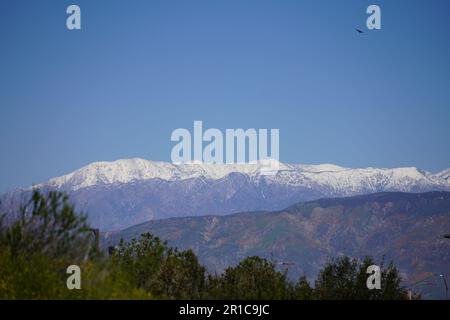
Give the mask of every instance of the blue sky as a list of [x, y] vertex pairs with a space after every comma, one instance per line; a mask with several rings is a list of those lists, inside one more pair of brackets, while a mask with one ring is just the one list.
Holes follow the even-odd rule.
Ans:
[[[94, 161], [136, 157], [169, 161], [171, 149], [170, 134], [176, 128], [192, 128], [194, 120], [202, 120], [206, 128], [280, 128], [280, 161], [294, 163], [332, 163], [352, 167], [383, 167], [414, 166], [434, 172], [450, 167], [450, 18], [450, 2], [444, 0], [422, 1], [328, 1], [202, 0], [180, 1], [169, 0], [127, 1], [42, 0], [36, 1], [8, 0], [1, 3], [0, 20], [0, 191], [33, 184], [69, 172]], [[354, 27], [365, 29], [366, 7], [377, 3], [382, 9], [382, 30], [357, 34]], [[66, 7], [72, 3], [80, 6], [82, 11], [82, 31], [66, 30]]]

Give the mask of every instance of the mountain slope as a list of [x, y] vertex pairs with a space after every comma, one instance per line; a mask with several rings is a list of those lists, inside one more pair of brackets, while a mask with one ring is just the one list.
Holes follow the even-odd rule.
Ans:
[[[96, 162], [65, 176], [56, 178], [37, 186], [46, 189], [57, 189], [69, 192], [74, 203], [89, 214], [90, 224], [103, 230], [117, 230], [153, 219], [211, 214], [223, 215], [241, 211], [270, 210], [278, 210], [300, 201], [306, 201], [326, 197], [342, 197], [386, 191], [421, 192], [436, 190], [450, 191], [450, 185], [445, 176], [436, 175], [413, 168], [382, 169], [378, 168], [355, 169], [345, 168], [330, 164], [317, 165], [279, 164], [280, 170], [275, 176], [261, 175], [261, 164], [220, 165], [194, 164], [177, 165], [169, 163], [149, 161], [141, 159], [130, 159], [111, 162]], [[3, 203], [11, 202], [4, 198]], [[17, 197], [20, 192], [12, 195]]]
[[362, 258], [367, 255], [373, 256], [380, 262], [384, 256], [387, 263], [392, 258], [402, 271], [407, 283], [413, 283], [435, 273], [437, 280], [433, 284], [420, 289], [426, 295], [440, 296], [444, 291], [438, 278], [439, 273], [449, 274], [450, 266], [450, 241], [441, 236], [450, 231], [450, 192], [433, 192], [420, 194], [398, 193], [383, 193], [345, 198], [324, 199], [297, 204], [281, 211], [244, 213], [222, 216], [187, 217], [150, 221], [119, 232], [105, 233], [104, 238], [104, 246], [116, 245], [121, 237], [128, 240], [145, 232], [150, 232], [159, 236], [171, 245], [184, 249], [192, 248], [212, 272], [220, 272], [227, 266], [235, 264], [246, 256], [257, 255], [281, 262], [293, 262], [289, 272], [295, 278], [304, 273], [311, 279], [330, 257], [345, 255]]

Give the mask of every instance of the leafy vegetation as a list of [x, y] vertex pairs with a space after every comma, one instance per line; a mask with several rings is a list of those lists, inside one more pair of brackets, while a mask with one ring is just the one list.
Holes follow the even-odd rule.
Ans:
[[[313, 288], [304, 275], [295, 284], [289, 281], [285, 272], [278, 271], [275, 263], [258, 257], [248, 257], [233, 267], [229, 267], [220, 275], [209, 274], [192, 250], [182, 251], [171, 248], [164, 242], [148, 233], [127, 243], [123, 241], [108, 255], [98, 249], [98, 231], [89, 228], [85, 215], [77, 213], [66, 195], [58, 192], [41, 193], [35, 190], [31, 199], [25, 206], [20, 207], [16, 215], [0, 216], [0, 299], [303, 299], [406, 299], [406, 292], [401, 286], [401, 279], [395, 266], [391, 264], [381, 271], [382, 290], [368, 290], [366, 286], [366, 268], [374, 263], [370, 257], [361, 262], [345, 257], [331, 261], [321, 270]], [[82, 290], [69, 290], [66, 285], [68, 265], [79, 265], [82, 271], [81, 281]]]
[[366, 284], [368, 275], [366, 272], [368, 267], [376, 264], [369, 256], [362, 262], [344, 256], [327, 264], [320, 272], [316, 281], [314, 293], [318, 299], [333, 300], [339, 299], [352, 300], [396, 300], [405, 299], [407, 295], [407, 291], [400, 286], [401, 280], [398, 271], [392, 263], [387, 267], [381, 270], [381, 290], [368, 290]]

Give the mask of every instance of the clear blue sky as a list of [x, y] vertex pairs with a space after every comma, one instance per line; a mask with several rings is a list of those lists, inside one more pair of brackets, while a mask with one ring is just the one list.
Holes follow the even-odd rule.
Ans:
[[[383, 1], [193, 0], [187, 1], [159, 0], [133, 1], [73, 0], [34, 1], [4, 0], [0, 9], [0, 191], [33, 184], [69, 172], [94, 161], [138, 157], [155, 160], [170, 160], [172, 130], [182, 127], [192, 128], [193, 120], [202, 120], [207, 128], [280, 128], [280, 160], [295, 163], [332, 163], [352, 167], [378, 166], [382, 167], [415, 166], [434, 172], [450, 167], [450, 1]], [[365, 28], [366, 9], [369, 4], [379, 4], [382, 10], [382, 30], [357, 34], [354, 27]], [[78, 4], [82, 11], [82, 31], [67, 31], [65, 23], [68, 4]]]

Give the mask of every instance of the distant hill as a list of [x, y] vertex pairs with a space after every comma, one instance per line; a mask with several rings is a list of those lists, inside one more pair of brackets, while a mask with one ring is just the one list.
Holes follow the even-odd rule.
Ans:
[[[242, 211], [279, 210], [298, 202], [328, 197], [342, 197], [386, 191], [414, 192], [441, 191], [450, 191], [449, 170], [434, 174], [413, 167], [407, 168], [366, 168], [358, 169], [346, 168], [331, 164], [309, 165], [279, 163], [279, 172], [274, 176], [261, 175], [261, 167], [260, 163], [250, 164], [226, 164], [222, 165], [200, 164], [191, 164], [177, 165], [165, 162], [148, 161], [143, 159], [126, 159], [112, 162], [96, 162], [64, 176], [52, 179], [37, 186], [44, 189], [54, 189], [67, 191], [79, 210], [83, 210], [88, 213], [90, 224], [104, 231], [118, 230], [150, 220], [174, 217], [212, 215], [224, 215]], [[2, 196], [0, 200], [6, 207], [12, 202], [16, 204], [26, 197], [28, 191], [18, 190]]]
[[344, 198], [323, 199], [315, 201], [300, 203], [281, 211], [240, 213], [226, 216], [185, 217], [151, 221], [137, 225], [119, 232], [105, 233], [103, 243], [105, 247], [116, 244], [122, 237], [127, 240], [146, 232], [150, 232], [168, 241], [170, 245], [183, 249], [192, 248], [211, 271], [221, 272], [225, 267], [235, 264], [246, 256], [256, 255], [274, 260], [283, 268], [289, 268], [289, 275], [295, 278], [305, 273], [311, 279], [329, 258], [344, 255], [355, 257], [373, 256], [379, 262], [384, 256], [386, 263], [392, 259], [400, 268], [407, 283], [411, 284], [429, 277], [427, 281], [413, 288], [418, 292], [422, 292], [426, 296], [443, 297], [444, 289], [440, 273], [450, 276], [450, 240], [444, 239], [442, 235], [450, 232], [450, 192], [433, 192], [417, 194], [396, 192], [394, 193], [380, 193]]

